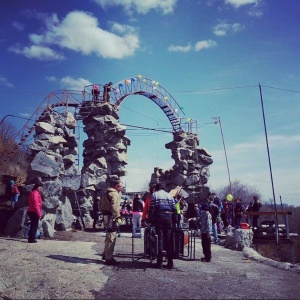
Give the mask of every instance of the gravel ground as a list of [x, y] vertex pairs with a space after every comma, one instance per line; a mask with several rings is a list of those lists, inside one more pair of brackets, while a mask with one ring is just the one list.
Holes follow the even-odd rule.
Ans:
[[158, 270], [153, 267], [148, 259], [143, 258], [143, 239], [134, 238], [134, 257], [132, 257], [132, 240], [129, 233], [122, 233], [117, 242], [115, 251], [116, 259], [122, 262], [118, 267], [106, 266], [101, 259], [105, 236], [104, 232], [99, 231], [95, 232], [88, 230], [80, 232], [56, 232], [54, 239], [39, 240], [37, 244], [29, 244], [23, 239], [19, 239], [0, 237], [1, 264], [0, 269], [0, 299], [7, 299], [300, 299], [300, 272], [298, 267], [287, 264], [279, 264], [261, 257], [251, 249], [244, 251], [233, 251], [218, 245], [212, 245], [212, 263], [201, 263], [202, 252], [200, 240], [196, 238], [196, 260], [175, 260], [175, 269], [171, 270], [166, 269]]

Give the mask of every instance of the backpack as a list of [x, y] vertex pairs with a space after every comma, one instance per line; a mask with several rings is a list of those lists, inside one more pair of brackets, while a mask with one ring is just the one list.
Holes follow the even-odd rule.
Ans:
[[108, 194], [108, 191], [106, 191], [102, 196], [100, 200], [100, 204], [99, 207], [100, 211], [104, 214], [103, 212], [107, 212], [111, 213], [111, 200]]

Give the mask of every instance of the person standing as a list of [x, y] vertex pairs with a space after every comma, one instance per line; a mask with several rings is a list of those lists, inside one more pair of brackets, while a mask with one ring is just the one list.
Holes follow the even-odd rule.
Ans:
[[100, 89], [99, 91], [99, 87], [98, 85], [94, 85], [92, 90], [93, 100], [97, 101], [98, 99], [99, 101]]
[[177, 212], [174, 199], [170, 194], [165, 191], [163, 186], [159, 183], [157, 183], [154, 188], [155, 190], [151, 197], [149, 212], [149, 222], [155, 226], [155, 230], [158, 237], [158, 254], [156, 267], [160, 269], [162, 268], [163, 256], [163, 247], [165, 243], [166, 250], [166, 254], [168, 261], [167, 268], [171, 269], [174, 267], [173, 260], [173, 244], [172, 233], [173, 223], [175, 228], [176, 216]]
[[188, 219], [189, 225], [189, 229], [191, 229], [198, 230], [200, 227], [200, 219], [201, 213], [199, 207], [197, 203], [195, 203], [193, 204], [194, 208], [191, 212], [190, 214], [190, 218]]
[[221, 234], [222, 230], [224, 226], [223, 221], [222, 223], [221, 212], [223, 207], [222, 202], [217, 196], [216, 193], [212, 193], [211, 196], [214, 200], [213, 203], [217, 205], [219, 210], [219, 212], [217, 218], [217, 224], [216, 222], [217, 232], [219, 234]]
[[142, 218], [142, 225], [145, 226], [149, 219], [149, 212], [151, 197], [154, 191], [155, 191], [154, 187], [156, 186], [152, 185], [154, 186], [150, 186], [149, 190], [150, 191], [146, 193], [144, 203]]
[[18, 201], [19, 195], [20, 197], [20, 192], [18, 186], [15, 182], [14, 180], [10, 180], [10, 196], [11, 206], [14, 210], [15, 205]]
[[[254, 196], [253, 199], [254, 199], [254, 203], [252, 207], [252, 211], [255, 212], [259, 212], [259, 211], [262, 206], [261, 202], [260, 202], [258, 197], [256, 196]], [[253, 222], [252, 226], [257, 228], [258, 226], [257, 222], [259, 217], [259, 215], [253, 215]]]
[[137, 228], [139, 228], [141, 236], [142, 238], [143, 236], [143, 231], [141, 227], [141, 223], [143, 212], [144, 205], [144, 201], [141, 198], [141, 196], [138, 192], [135, 196], [134, 200], [133, 198], [132, 215], [132, 226], [133, 224], [132, 236], [135, 237]]
[[110, 97], [111, 87], [113, 84], [114, 83], [110, 82], [109, 83], [104, 85], [103, 96], [103, 98], [104, 102], [108, 102], [109, 104], [110, 100]]
[[253, 222], [252, 219], [253, 221], [252, 215], [249, 215], [248, 212], [252, 212], [253, 206], [252, 202], [251, 201], [246, 209], [245, 214], [245, 222], [249, 224], [251, 226]]
[[211, 215], [212, 221], [212, 230], [214, 238], [214, 241], [217, 245], [218, 241], [217, 222], [217, 219], [219, 215], [219, 209], [217, 205], [215, 204], [214, 203], [214, 197], [210, 196], [209, 197], [208, 199], [209, 211]]
[[117, 265], [121, 262], [116, 261], [113, 256], [115, 247], [118, 228], [118, 224], [122, 222], [120, 214], [120, 208], [121, 192], [123, 188], [123, 183], [120, 181], [118, 181], [112, 185], [114, 186], [108, 188], [104, 194], [101, 199], [101, 210], [103, 215], [105, 228], [106, 228], [106, 233], [105, 246], [102, 259], [105, 260], [106, 265]]
[[235, 228], [240, 228], [240, 226], [243, 216], [245, 212], [245, 208], [242, 202], [242, 199], [238, 198], [236, 200], [235, 208], [234, 206], [235, 223]]
[[223, 207], [221, 211], [221, 218], [224, 226], [224, 230], [226, 231], [228, 226], [229, 226], [228, 216], [229, 214], [229, 208], [228, 201], [225, 199], [223, 199], [222, 202], [222, 207]]
[[28, 216], [31, 222], [31, 223], [28, 235], [28, 243], [35, 243], [38, 241], [35, 239], [38, 227], [39, 221], [43, 217], [42, 208], [42, 195], [41, 193], [43, 184], [41, 183], [36, 183], [33, 188], [30, 194], [29, 195], [29, 199], [28, 203], [29, 205], [27, 211]]
[[207, 204], [203, 204], [201, 208], [202, 212], [200, 218], [200, 220], [201, 242], [204, 256], [201, 260], [203, 262], [210, 262], [212, 257], [211, 252], [211, 242], [212, 222], [212, 217], [209, 211], [211, 207]]

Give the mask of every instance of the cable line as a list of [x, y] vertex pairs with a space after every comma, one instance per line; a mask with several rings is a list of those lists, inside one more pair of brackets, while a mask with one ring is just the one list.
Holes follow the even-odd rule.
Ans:
[[228, 90], [239, 89], [244, 88], [257, 87], [257, 85], [249, 85], [247, 86], [242, 86], [230, 87], [218, 88], [206, 89], [202, 89], [192, 90], [182, 91], [172, 92], [173, 94], [178, 93], [187, 93], [196, 92], [213, 91]]
[[130, 127], [133, 127], [145, 130], [149, 130], [162, 132], [169, 133], [174, 133], [174, 131], [170, 131], [158, 129], [150, 128], [143, 127], [130, 125], [126, 124], [120, 124], [122, 125]]
[[300, 93], [300, 91], [288, 89], [275, 87], [263, 85], [260, 86], [264, 87], [274, 89], [285, 91], [293, 92], [298, 93]]

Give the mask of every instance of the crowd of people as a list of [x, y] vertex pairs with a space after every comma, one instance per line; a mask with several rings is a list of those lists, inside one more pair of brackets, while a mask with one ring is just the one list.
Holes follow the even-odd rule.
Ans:
[[[248, 212], [258, 212], [262, 205], [257, 196], [253, 196], [254, 204], [250, 203], [246, 206], [240, 198], [230, 201], [226, 199], [220, 200], [215, 193], [211, 193], [206, 201], [199, 203], [191, 203], [189, 205], [178, 189], [175, 195], [166, 192], [164, 186], [158, 183], [150, 187], [148, 192], [142, 197], [140, 193], [136, 193], [132, 201], [124, 200], [122, 206], [121, 204], [123, 185], [122, 181], [117, 181], [105, 191], [104, 195], [95, 199], [93, 206], [93, 226], [95, 229], [97, 217], [101, 211], [106, 232], [105, 243], [102, 258], [107, 265], [117, 265], [120, 263], [114, 259], [114, 251], [118, 230], [120, 225], [123, 221], [122, 211], [126, 210], [130, 210], [132, 217], [132, 238], [137, 237], [137, 232], [139, 232], [138, 237], [144, 237], [144, 233], [147, 228], [154, 228], [158, 238], [158, 249], [156, 267], [160, 269], [163, 267], [163, 256], [165, 255], [167, 259], [167, 263], [166, 267], [170, 269], [174, 267], [174, 241], [173, 239], [174, 229], [178, 232], [183, 228], [188, 228], [200, 232], [203, 255], [201, 262], [210, 262], [212, 257], [211, 250], [211, 242], [218, 243], [219, 239], [218, 236], [230, 226], [238, 228], [245, 222], [249, 224], [253, 227], [257, 227], [257, 222], [259, 215], [249, 215]], [[42, 182], [37, 182], [29, 195], [27, 212], [31, 225], [28, 234], [28, 243], [36, 243], [36, 237], [39, 221], [43, 218], [42, 203]], [[12, 190], [15, 182], [11, 182]]]

